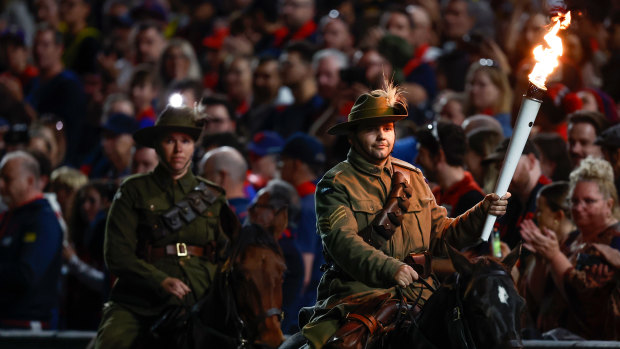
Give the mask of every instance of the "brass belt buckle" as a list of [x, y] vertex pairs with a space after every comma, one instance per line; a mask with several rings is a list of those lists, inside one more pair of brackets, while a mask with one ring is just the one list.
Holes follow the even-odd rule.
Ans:
[[186, 243], [176, 243], [176, 246], [177, 256], [181, 257], [185, 257], [188, 255]]

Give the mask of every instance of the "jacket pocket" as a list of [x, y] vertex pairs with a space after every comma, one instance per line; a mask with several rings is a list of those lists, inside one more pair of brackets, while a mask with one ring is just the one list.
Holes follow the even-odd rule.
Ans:
[[358, 229], [362, 230], [371, 223], [377, 213], [383, 208], [381, 203], [377, 200], [351, 200], [351, 209], [354, 214], [358, 224]]

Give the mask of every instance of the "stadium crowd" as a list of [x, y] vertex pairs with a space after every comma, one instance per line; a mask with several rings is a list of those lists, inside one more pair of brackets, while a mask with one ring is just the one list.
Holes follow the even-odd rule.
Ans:
[[[259, 221], [263, 210], [272, 210], [272, 218], [287, 210], [288, 225], [277, 229], [287, 265], [283, 289], [284, 333], [296, 333], [299, 308], [314, 305], [324, 259], [316, 222], [314, 192], [325, 171], [346, 158], [349, 145], [346, 137], [327, 134], [329, 127], [346, 120], [357, 96], [392, 80], [406, 92], [409, 117], [397, 124], [394, 156], [422, 168], [438, 203], [446, 207], [450, 216], [460, 215], [493, 191], [533, 64], [533, 48], [542, 43], [550, 24], [550, 14], [572, 10], [573, 23], [560, 33], [565, 51], [549, 80], [541, 109], [510, 186], [511, 197], [507, 214], [498, 221], [493, 237], [502, 243], [476, 246], [476, 253], [505, 254], [523, 240], [524, 252], [512, 275], [528, 305], [524, 320], [527, 337], [538, 338], [559, 326], [584, 339], [620, 340], [620, 211], [618, 207], [620, 176], [620, 0], [556, 2], [535, 0], [329, 0], [4, 0], [0, 17], [0, 186], [0, 328], [96, 330], [115, 277], [106, 267], [103, 250], [107, 214], [124, 177], [154, 170], [159, 161], [156, 150], [136, 144], [132, 135], [139, 130], [154, 125], [158, 114], [170, 104], [195, 107], [202, 130], [193, 158], [193, 171], [225, 189], [227, 201], [242, 223]], [[283, 200], [264, 203], [257, 194], [264, 187]], [[449, 272], [438, 265], [438, 276]]]

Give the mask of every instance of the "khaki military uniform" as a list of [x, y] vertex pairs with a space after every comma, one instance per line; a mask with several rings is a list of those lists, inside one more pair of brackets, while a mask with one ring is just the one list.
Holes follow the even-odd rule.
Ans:
[[[314, 348], [320, 348], [337, 330], [343, 317], [358, 305], [373, 297], [395, 290], [394, 276], [408, 253], [429, 249], [434, 252], [441, 248], [440, 239], [444, 239], [453, 246], [461, 248], [478, 242], [481, 227], [486, 216], [479, 204], [457, 218], [448, 218], [445, 209], [437, 204], [420, 170], [403, 161], [390, 157], [384, 167], [371, 164], [355, 151], [351, 149], [346, 160], [328, 171], [316, 187], [316, 209], [318, 229], [328, 256], [341, 271], [329, 269], [323, 276], [318, 287], [318, 300], [309, 323], [301, 331]], [[373, 232], [372, 239], [384, 243], [379, 251], [362, 240], [358, 232], [368, 226], [383, 207], [390, 191], [392, 175], [395, 170], [403, 172], [413, 190], [409, 208], [403, 221], [389, 241]], [[420, 284], [414, 284], [404, 291], [411, 300], [421, 291]], [[430, 296], [430, 291], [422, 291], [422, 302]]]
[[[130, 346], [140, 332], [168, 306], [183, 303], [191, 306], [207, 291], [216, 272], [215, 255], [220, 257], [228, 238], [220, 223], [220, 215], [229, 212], [223, 190], [211, 183], [188, 172], [185, 176], [175, 181], [160, 164], [152, 173], [130, 177], [122, 184], [113, 201], [107, 223], [104, 249], [105, 259], [110, 272], [118, 278], [112, 289], [109, 303], [104, 307], [104, 313], [97, 340], [97, 347], [118, 349]], [[161, 215], [187, 196], [201, 182], [205, 182], [215, 195], [215, 201], [201, 214], [176, 232], [161, 230], [164, 225]], [[148, 250], [178, 243], [183, 243], [188, 246], [209, 247], [204, 251], [212, 251], [211, 255], [197, 256], [166, 255], [153, 259]], [[160, 283], [167, 277], [179, 278], [192, 290], [182, 301], [164, 290]]]

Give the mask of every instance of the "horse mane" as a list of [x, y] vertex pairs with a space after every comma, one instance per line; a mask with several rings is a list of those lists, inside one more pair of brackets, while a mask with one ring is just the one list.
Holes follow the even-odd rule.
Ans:
[[232, 247], [231, 260], [234, 261], [237, 257], [242, 259], [247, 248], [251, 246], [264, 247], [268, 248], [279, 256], [283, 256], [283, 253], [273, 235], [267, 231], [262, 226], [255, 224], [250, 224], [243, 227], [240, 232], [238, 238], [233, 243]]
[[239, 314], [239, 309], [235, 300], [235, 296], [228, 287], [228, 283], [232, 283], [239, 297], [246, 299], [252, 299], [258, 304], [260, 304], [259, 291], [256, 285], [251, 282], [244, 282], [244, 277], [236, 267], [245, 257], [246, 250], [251, 247], [259, 247], [266, 248], [284, 259], [283, 253], [273, 235], [266, 230], [262, 226], [255, 224], [250, 224], [243, 227], [240, 231], [237, 239], [233, 243], [230, 249], [230, 253], [219, 274], [220, 279], [216, 283], [219, 287], [220, 296], [225, 310], [224, 323], [229, 323], [235, 320]]

